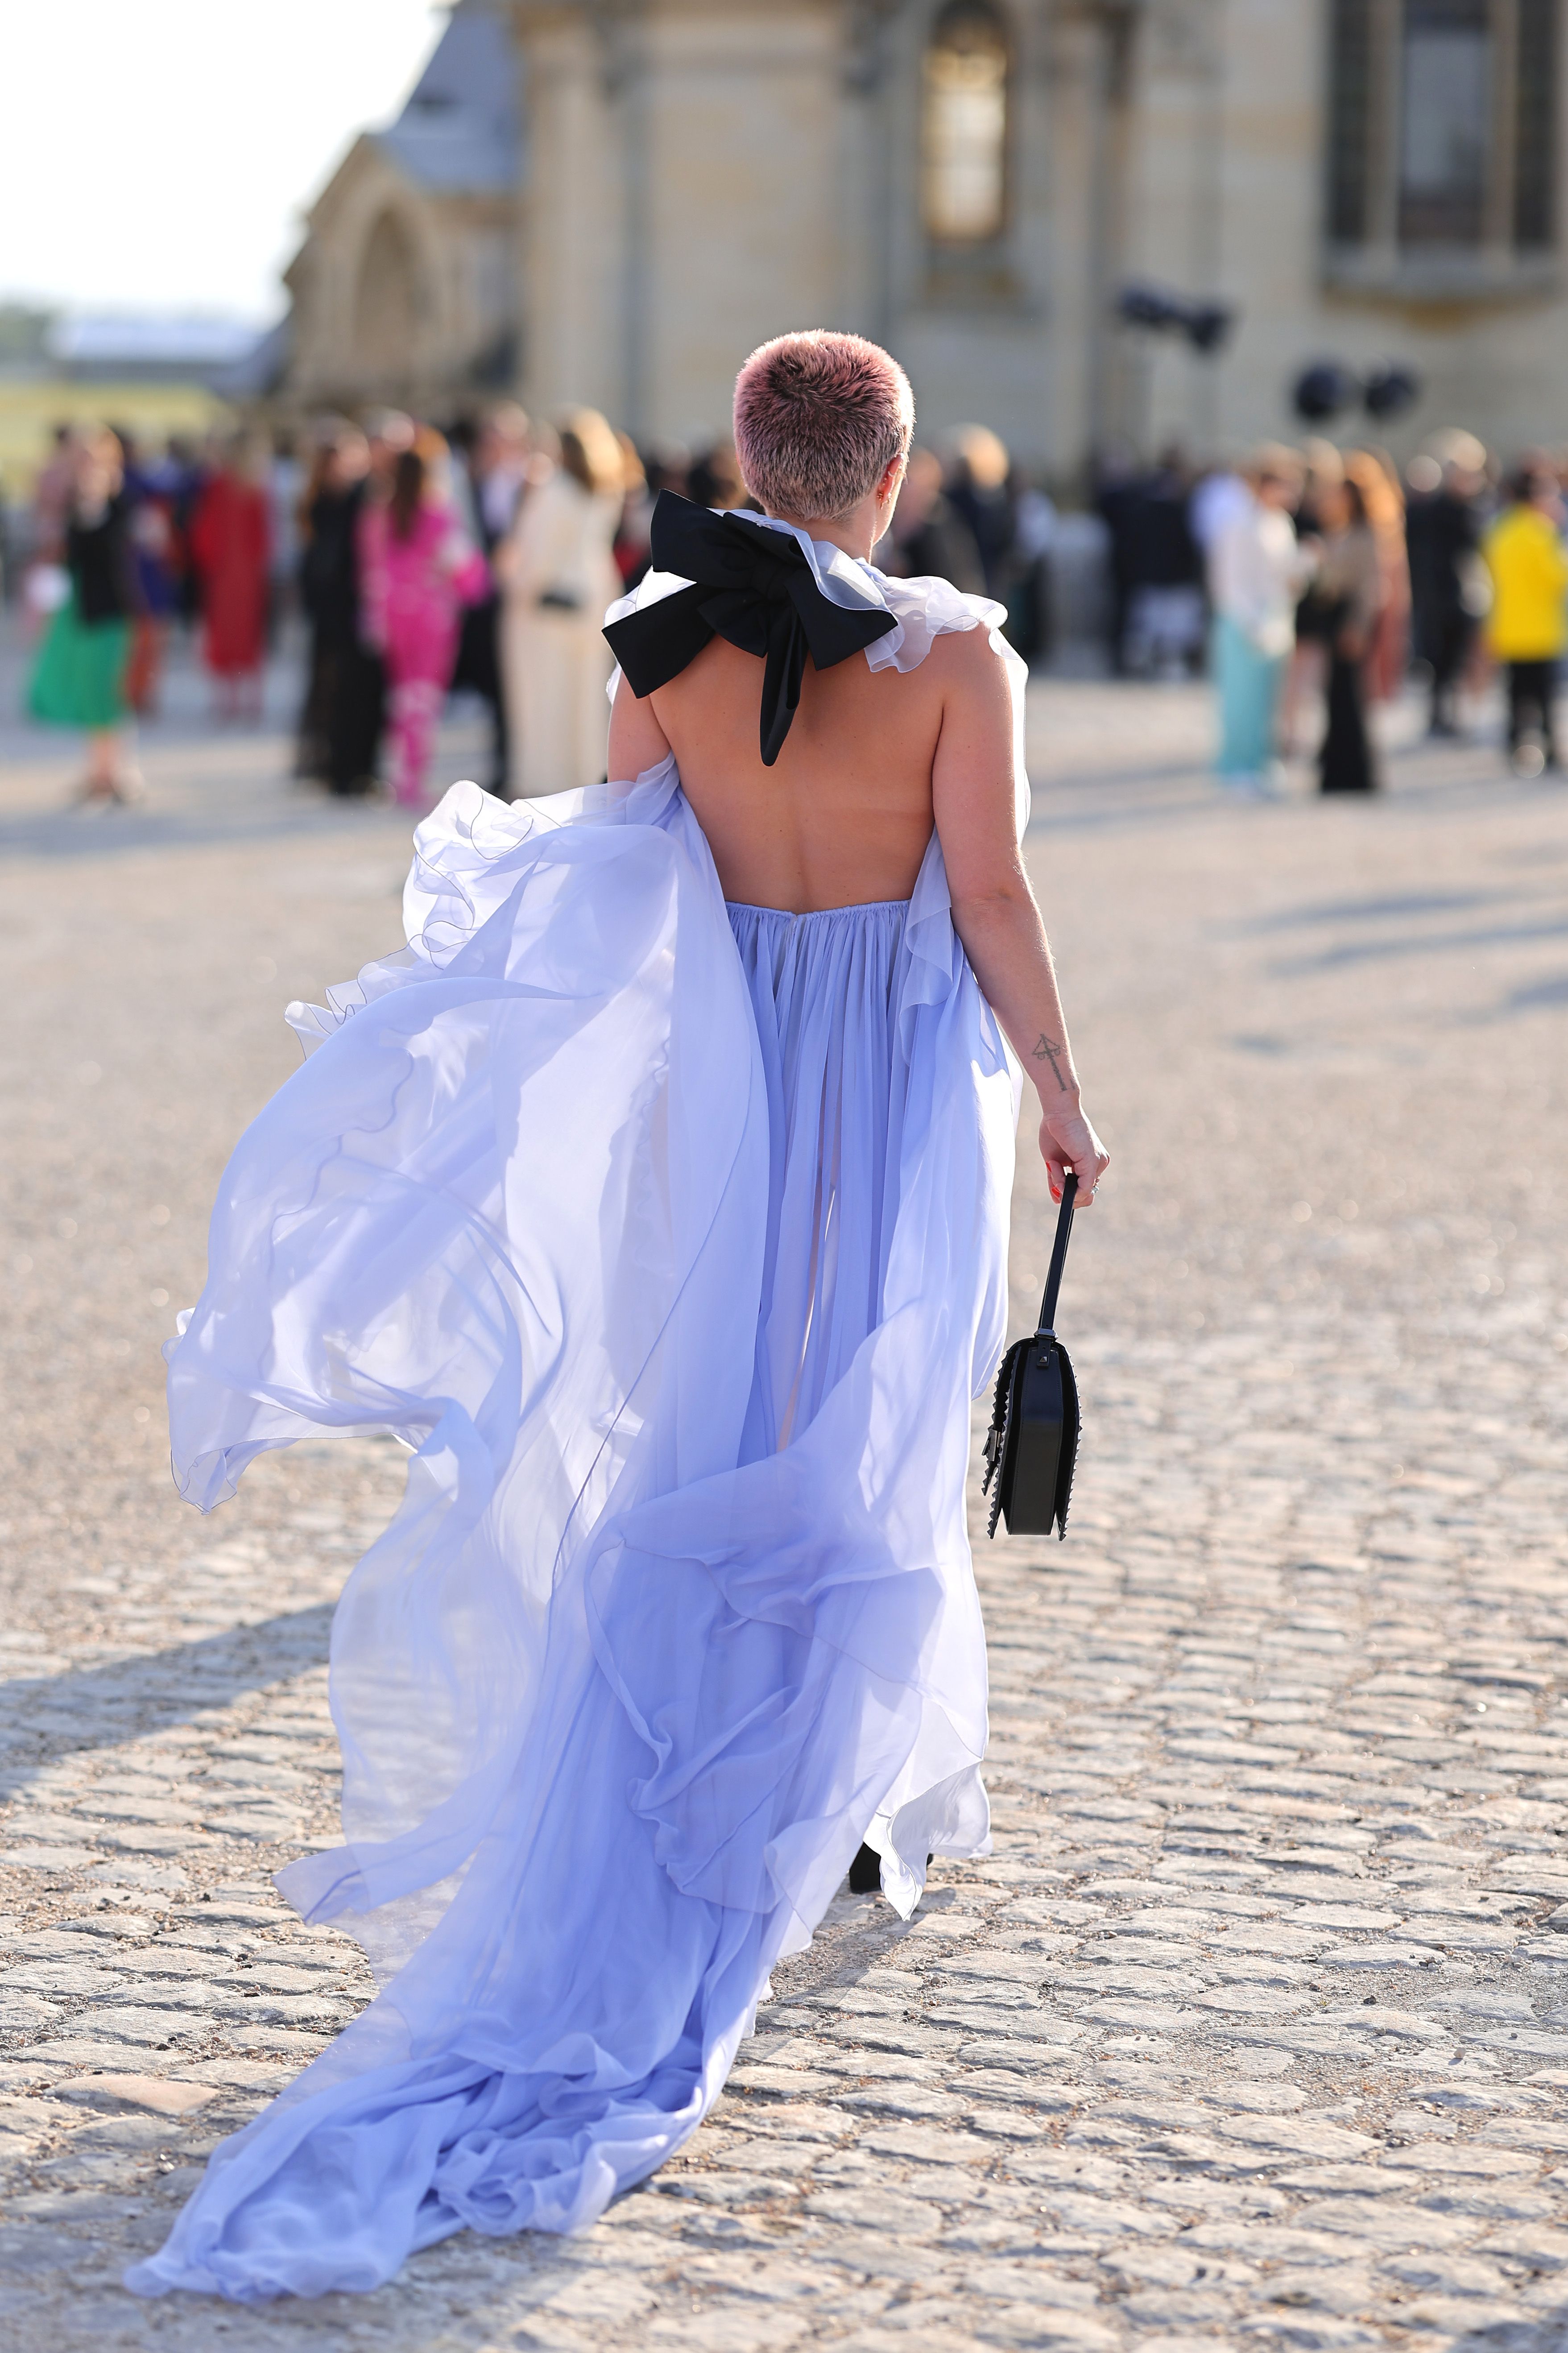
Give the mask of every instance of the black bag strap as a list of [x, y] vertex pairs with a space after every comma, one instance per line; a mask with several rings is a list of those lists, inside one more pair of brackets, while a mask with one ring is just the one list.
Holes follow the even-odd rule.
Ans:
[[1078, 1183], [1076, 1173], [1069, 1170], [1065, 1174], [1056, 1233], [1043, 1299], [1037, 1336], [1054, 1335], [1054, 1324], [1058, 1294], [1071, 1229]]

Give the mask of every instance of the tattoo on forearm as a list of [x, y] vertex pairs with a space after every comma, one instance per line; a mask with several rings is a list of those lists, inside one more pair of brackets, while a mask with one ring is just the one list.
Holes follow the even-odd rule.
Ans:
[[1042, 1031], [1032, 1052], [1032, 1059], [1048, 1060], [1060, 1091], [1068, 1092], [1068, 1082], [1063, 1073], [1060, 1062], [1063, 1047], [1061, 1043], [1052, 1040]]

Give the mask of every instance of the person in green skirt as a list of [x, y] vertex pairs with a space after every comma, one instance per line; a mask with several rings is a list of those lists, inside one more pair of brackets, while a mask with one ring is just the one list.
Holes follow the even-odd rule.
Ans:
[[88, 738], [88, 768], [79, 797], [91, 803], [126, 802], [139, 796], [141, 783], [129, 756], [125, 731], [128, 715], [124, 681], [139, 596], [129, 530], [130, 513], [121, 443], [109, 428], [97, 427], [80, 433], [74, 446], [72, 490], [63, 550], [69, 587], [40, 646], [28, 692], [29, 714], [48, 723], [83, 729]]

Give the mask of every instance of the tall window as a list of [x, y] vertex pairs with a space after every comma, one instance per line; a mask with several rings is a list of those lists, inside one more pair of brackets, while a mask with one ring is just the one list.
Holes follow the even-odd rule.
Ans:
[[1367, 235], [1372, 76], [1372, 11], [1368, 0], [1334, 0], [1332, 11], [1328, 123], [1328, 235], [1335, 245], [1358, 245]]
[[1556, 139], [1559, 0], [1331, 0], [1326, 142], [1326, 230], [1331, 248], [1348, 257], [1362, 248], [1431, 259], [1449, 255], [1540, 252], [1556, 242]]
[[1005, 227], [1007, 187], [1007, 118], [1009, 57], [1005, 26], [997, 11], [984, 0], [950, 0], [935, 21], [924, 60], [922, 140], [922, 215], [930, 237], [950, 247], [975, 246], [995, 240]]
[[1399, 172], [1399, 233], [1402, 245], [1468, 245], [1479, 242], [1483, 234], [1492, 121], [1492, 37], [1489, 0], [1406, 0], [1403, 35]]
[[1554, 242], [1556, 147], [1553, 132], [1557, 89], [1559, 0], [1518, 0], [1517, 48], [1518, 110], [1516, 115], [1513, 203], [1513, 238], [1521, 252], [1548, 248]]

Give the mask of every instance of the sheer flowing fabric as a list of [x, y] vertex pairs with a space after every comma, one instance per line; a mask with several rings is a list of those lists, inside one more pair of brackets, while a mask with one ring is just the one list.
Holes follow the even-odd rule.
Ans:
[[[163, 2251], [127, 2275], [138, 2293], [200, 2289], [243, 2301], [376, 2286], [414, 2250], [458, 2231], [577, 2230], [680, 2145], [718, 2093], [776, 1958], [805, 1945], [863, 1837], [882, 1852], [885, 1892], [907, 1916], [931, 1854], [986, 1851], [984, 1651], [963, 1520], [970, 1402], [1001, 1353], [1017, 1075], [952, 931], [941, 851], [933, 839], [910, 901], [800, 916], [727, 904], [670, 761], [629, 786], [510, 808], [458, 785], [419, 830], [405, 905], [409, 946], [294, 1018], [308, 1059], [240, 1142], [214, 1210], [207, 1288], [170, 1356], [170, 1418], [181, 1490], [205, 1510], [226, 1497], [255, 1454], [323, 1428], [391, 1430], [413, 1448], [403, 1506], [349, 1579], [332, 1628], [331, 1702], [344, 1757], [343, 1845], [292, 1863], [278, 1883], [305, 1917], [350, 1928], [376, 1967], [379, 1997], [275, 2104], [220, 2147]], [[936, 627], [993, 626], [998, 609], [964, 598]]]

